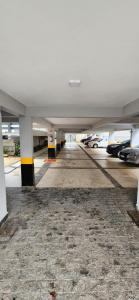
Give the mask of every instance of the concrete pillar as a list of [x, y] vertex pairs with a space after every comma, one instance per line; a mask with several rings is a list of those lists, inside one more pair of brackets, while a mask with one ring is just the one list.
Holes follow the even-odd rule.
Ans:
[[22, 182], [22, 186], [34, 186], [35, 184], [34, 166], [33, 149], [33, 137], [32, 122], [32, 118], [29, 116], [23, 116], [25, 117], [20, 117], [19, 121], [20, 125], [20, 143], [21, 161], [21, 172]]
[[66, 142], [65, 137], [65, 133], [63, 133], [63, 138], [64, 146]]
[[139, 177], [138, 179], [138, 184], [137, 193], [137, 197], [136, 208], [138, 212], [139, 210]]
[[139, 146], [139, 128], [135, 128], [137, 129], [132, 129], [131, 134], [131, 147], [133, 148]]
[[110, 131], [112, 132], [109, 132], [108, 144], [116, 143], [115, 142], [115, 131]]
[[1, 110], [0, 112], [0, 223], [3, 221], [6, 216], [8, 212], [7, 211], [6, 191], [5, 180], [4, 169], [4, 163], [3, 152], [3, 148], [2, 131], [2, 123]]
[[59, 153], [61, 149], [61, 133], [59, 129], [56, 133], [56, 143], [57, 141], [56, 149], [57, 153]]
[[64, 146], [65, 142], [65, 133], [63, 131], [61, 134], [61, 148]]
[[56, 135], [55, 130], [54, 128], [50, 128], [48, 132], [48, 159], [55, 159], [56, 157]]

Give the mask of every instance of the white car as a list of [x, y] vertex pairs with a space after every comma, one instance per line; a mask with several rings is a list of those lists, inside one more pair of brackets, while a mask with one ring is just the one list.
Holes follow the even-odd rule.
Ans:
[[107, 147], [108, 143], [108, 139], [98, 138], [96, 138], [94, 139], [88, 143], [88, 147], [93, 148], [101, 148], [102, 147], [103, 148]]

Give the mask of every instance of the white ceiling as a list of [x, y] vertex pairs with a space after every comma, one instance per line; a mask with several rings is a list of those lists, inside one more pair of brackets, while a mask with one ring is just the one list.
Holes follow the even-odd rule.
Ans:
[[61, 129], [66, 132], [81, 132], [90, 129], [92, 132], [92, 128], [93, 124], [96, 124], [99, 120], [100, 122], [101, 118], [46, 118], [46, 121], [50, 123], [54, 126], [55, 129]]
[[47, 118], [46, 120], [54, 125], [65, 125], [67, 124], [75, 126], [76, 125], [91, 125], [95, 123], [101, 119], [99, 118]]
[[[41, 106], [70, 105], [75, 106], [79, 105], [83, 107], [89, 106], [106, 107], [120, 107], [133, 100], [139, 97], [139, 0], [57, 0], [0, 0], [0, 88], [28, 106]], [[67, 82], [71, 79], [80, 79], [82, 83], [80, 88], [70, 88]]]

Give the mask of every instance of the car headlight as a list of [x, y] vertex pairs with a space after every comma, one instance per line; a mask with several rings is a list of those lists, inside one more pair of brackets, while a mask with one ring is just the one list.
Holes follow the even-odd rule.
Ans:
[[127, 156], [127, 158], [132, 159], [136, 159], [137, 157], [138, 156], [134, 153], [129, 153]]

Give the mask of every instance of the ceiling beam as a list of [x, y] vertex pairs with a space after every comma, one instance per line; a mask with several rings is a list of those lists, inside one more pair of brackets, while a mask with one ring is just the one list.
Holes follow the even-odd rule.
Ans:
[[12, 114], [16, 115], [17, 116], [24, 115], [25, 113], [25, 106], [21, 103], [6, 93], [1, 90], [0, 91], [0, 109]]
[[68, 106], [62, 106], [42, 107], [29, 107], [26, 109], [26, 113], [31, 116], [34, 117], [44, 117], [48, 118], [52, 117], [59, 118], [66, 118], [64, 117], [71, 118], [76, 118], [103, 117], [122, 117], [122, 112], [123, 112], [122, 108], [102, 107], [93, 107], [72, 106], [66, 105]]
[[124, 105], [123, 112], [123, 116], [135, 116], [139, 114], [139, 98], [129, 103], [125, 106]]

